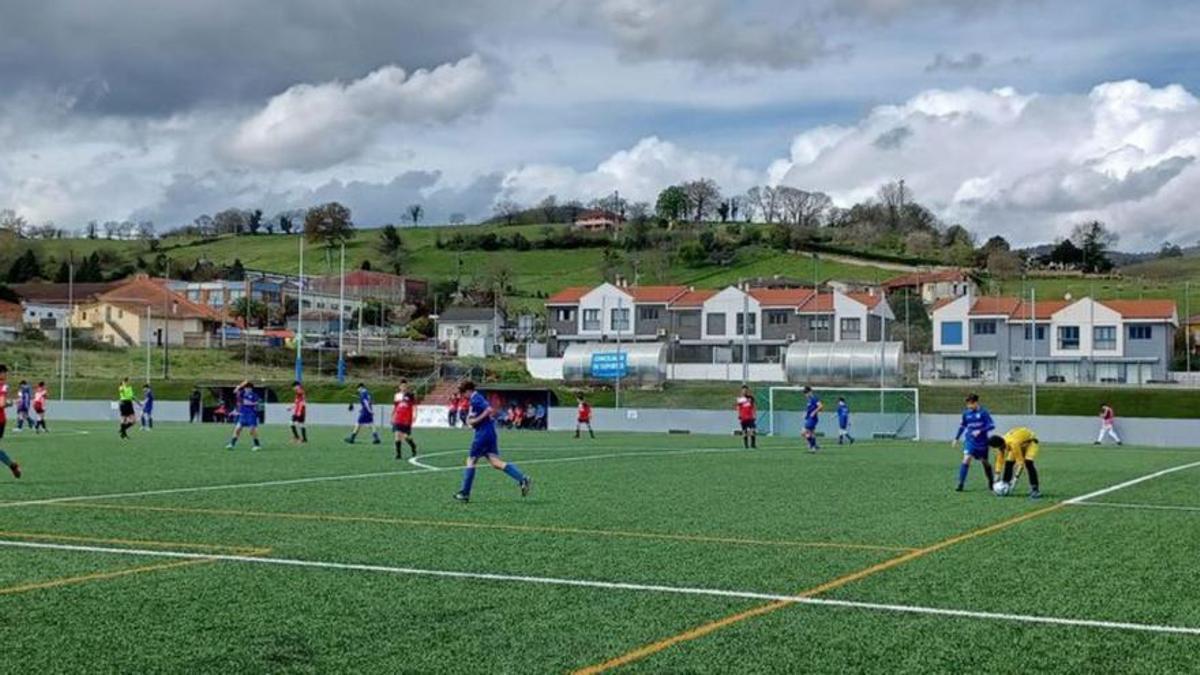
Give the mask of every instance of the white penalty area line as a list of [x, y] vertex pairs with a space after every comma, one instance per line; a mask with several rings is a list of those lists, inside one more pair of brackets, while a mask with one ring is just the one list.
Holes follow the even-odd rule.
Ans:
[[1165, 469], [1127, 481], [1096, 491], [1066, 500], [1062, 503], [1068, 505], [1078, 505], [1101, 496], [1127, 488], [1169, 474], [1193, 468], [1200, 467], [1200, 461], [1198, 461]]
[[1091, 501], [1087, 502], [1078, 502], [1072, 505], [1077, 506], [1103, 507], [1114, 508], [1165, 511], [1192, 512], [1200, 513], [1200, 507], [1183, 506], [1173, 505], [1164, 505], [1129, 503], [1113, 502], [1098, 502]]
[[744, 591], [579, 579], [413, 568], [407, 567], [212, 553], [203, 553], [5, 540], [0, 540], [0, 546], [18, 548], [195, 560], [220, 561], [250, 564], [465, 580], [533, 584], [538, 585], [624, 591], [780, 602], [803, 605], [846, 608], [894, 613], [941, 616], [1021, 623], [1200, 636], [1200, 627], [1163, 625], [965, 610], [844, 600]]
[[[461, 466], [443, 467], [417, 463], [418, 470], [403, 470], [321, 476], [254, 482], [168, 488], [131, 492], [69, 496], [10, 502], [0, 502], [0, 508], [10, 508], [93, 500], [130, 498], [228, 490], [260, 488], [398, 476], [417, 475], [460, 470]], [[674, 455], [723, 452], [745, 452], [740, 449], [723, 449], [705, 448], [699, 449], [605, 454], [522, 460], [520, 465], [622, 458], [655, 457]], [[437, 456], [445, 454], [460, 454], [459, 450], [426, 456]]]

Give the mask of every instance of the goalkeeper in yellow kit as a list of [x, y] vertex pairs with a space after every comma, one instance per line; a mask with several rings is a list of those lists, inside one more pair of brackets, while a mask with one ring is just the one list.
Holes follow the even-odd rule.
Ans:
[[994, 435], [989, 438], [988, 445], [998, 451], [995, 463], [995, 473], [1002, 476], [1001, 481], [1011, 485], [1020, 477], [1022, 469], [1028, 474], [1030, 485], [1030, 498], [1037, 499], [1041, 497], [1038, 473], [1034, 461], [1037, 457], [1040, 449], [1038, 439], [1033, 431], [1024, 427], [1017, 427], [1008, 431], [1004, 436]]

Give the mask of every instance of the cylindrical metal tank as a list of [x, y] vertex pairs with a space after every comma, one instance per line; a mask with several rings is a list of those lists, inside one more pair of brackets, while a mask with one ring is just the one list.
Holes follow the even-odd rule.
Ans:
[[606, 343], [577, 343], [569, 345], [563, 355], [563, 379], [568, 382], [612, 382], [616, 378], [596, 377], [593, 372], [594, 355], [604, 355], [609, 358], [618, 352], [624, 355], [627, 366], [627, 374], [620, 379], [624, 383], [648, 386], [661, 384], [666, 380], [667, 366], [667, 345], [661, 342], [643, 343], [623, 343], [619, 346], [614, 342]]
[[881, 379], [888, 382], [897, 382], [902, 374], [903, 342], [875, 342], [843, 341], [839, 342], [796, 342], [789, 345], [786, 354], [785, 367], [788, 381], [797, 384], [819, 383], [824, 384], [878, 384]]

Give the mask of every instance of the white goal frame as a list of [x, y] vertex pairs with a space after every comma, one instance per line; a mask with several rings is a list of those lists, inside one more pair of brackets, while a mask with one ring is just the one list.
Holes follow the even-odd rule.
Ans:
[[[920, 411], [920, 392], [918, 388], [906, 387], [812, 387], [813, 390], [820, 394], [830, 392], [879, 393], [881, 406], [885, 395], [889, 393], [906, 393], [911, 395], [914, 405], [913, 413], [914, 425], [914, 437], [910, 440], [917, 441], [921, 440]], [[775, 395], [777, 391], [782, 391], [803, 393], [804, 386], [782, 385], [768, 387], [768, 425], [767, 435], [775, 435]]]

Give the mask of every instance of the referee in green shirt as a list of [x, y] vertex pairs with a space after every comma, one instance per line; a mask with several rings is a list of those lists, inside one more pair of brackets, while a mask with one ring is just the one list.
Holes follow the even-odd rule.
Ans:
[[127, 433], [128, 429], [135, 425], [135, 412], [135, 394], [134, 389], [129, 382], [129, 377], [124, 377], [118, 389], [119, 412], [121, 417], [120, 434], [121, 438], [128, 439], [129, 437]]

